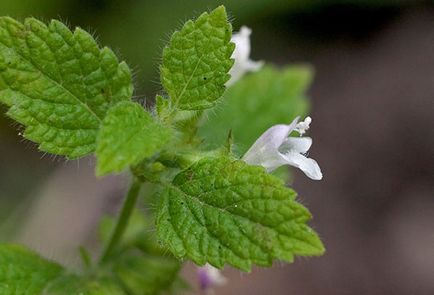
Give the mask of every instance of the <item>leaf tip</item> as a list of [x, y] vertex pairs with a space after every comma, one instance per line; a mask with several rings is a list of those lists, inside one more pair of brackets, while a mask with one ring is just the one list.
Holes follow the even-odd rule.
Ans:
[[227, 18], [227, 14], [226, 9], [224, 5], [220, 5], [211, 12], [212, 15], [216, 15], [223, 16]]

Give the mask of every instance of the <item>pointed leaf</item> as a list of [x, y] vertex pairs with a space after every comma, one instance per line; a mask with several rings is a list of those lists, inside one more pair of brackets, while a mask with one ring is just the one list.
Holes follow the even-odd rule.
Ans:
[[131, 72], [124, 62], [119, 63], [113, 52], [107, 48], [100, 49], [91, 35], [79, 28], [72, 32], [61, 22], [54, 20], [47, 25], [33, 18], [26, 19], [23, 24], [8, 17], [0, 17], [0, 101], [9, 106], [8, 115], [25, 126], [24, 137], [39, 144], [39, 149], [53, 154], [64, 155], [70, 158], [78, 158], [94, 151], [96, 137], [100, 124], [109, 108], [119, 101], [129, 100], [132, 94]]
[[224, 158], [208, 158], [200, 161], [177, 175], [172, 184], [167, 186], [160, 195], [160, 202], [157, 213], [157, 231], [159, 239], [179, 258], [188, 257], [201, 266], [207, 262], [219, 268], [227, 263], [246, 271], [250, 270], [252, 265], [269, 266], [276, 259], [292, 262], [295, 255], [306, 256], [321, 255], [324, 251], [323, 245], [314, 231], [305, 224], [311, 217], [308, 210], [295, 200], [296, 194], [293, 190], [285, 187], [280, 179], [266, 173], [262, 167], [250, 166], [241, 161]]
[[174, 33], [168, 46], [163, 49], [163, 62], [161, 68], [161, 80], [164, 87], [173, 102], [172, 105], [181, 109], [188, 110], [194, 110], [211, 108], [222, 95], [225, 89], [224, 84], [229, 80], [230, 76], [228, 73], [233, 64], [231, 57], [234, 48], [234, 44], [230, 42], [232, 30], [231, 26], [227, 19], [225, 8], [221, 6], [210, 13], [204, 13], [195, 21], [187, 21], [181, 30]]

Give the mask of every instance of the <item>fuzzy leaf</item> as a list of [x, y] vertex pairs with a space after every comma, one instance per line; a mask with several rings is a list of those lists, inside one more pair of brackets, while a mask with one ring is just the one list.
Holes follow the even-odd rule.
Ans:
[[0, 102], [9, 106], [8, 116], [25, 126], [24, 137], [39, 144], [39, 150], [72, 158], [82, 157], [94, 151], [97, 132], [108, 109], [118, 102], [130, 99], [132, 94], [131, 72], [124, 62], [120, 63], [112, 51], [107, 48], [100, 49], [91, 35], [79, 28], [72, 32], [61, 22], [54, 20], [47, 25], [33, 18], [26, 19], [23, 24], [8, 17], [0, 17]]
[[241, 161], [224, 158], [208, 158], [200, 161], [177, 175], [172, 184], [167, 186], [160, 195], [160, 202], [157, 213], [157, 228], [158, 238], [179, 258], [189, 258], [201, 266], [207, 262], [221, 269], [227, 263], [248, 272], [252, 265], [270, 266], [275, 259], [292, 262], [295, 255], [306, 256], [320, 255], [325, 251], [317, 234], [305, 224], [311, 217], [309, 211], [295, 200], [296, 194], [293, 190], [285, 187], [280, 179], [266, 173], [262, 167], [250, 166]]
[[258, 72], [249, 74], [227, 90], [220, 106], [206, 116], [206, 120], [199, 129], [199, 134], [211, 148], [218, 148], [226, 142], [229, 130], [232, 130], [233, 138], [235, 145], [235, 151], [241, 156], [249, 148], [262, 133], [275, 124], [288, 124], [297, 116], [305, 116], [308, 110], [309, 104], [305, 93], [312, 80], [313, 73], [311, 68], [307, 66], [290, 66], [280, 70], [271, 66], [266, 66]]
[[5, 295], [16, 295], [37, 294], [41, 294], [42, 290], [53, 280], [59, 276], [63, 272], [63, 268], [59, 265], [44, 259], [35, 253], [23, 247], [15, 245], [0, 245], [0, 294]]
[[227, 19], [225, 8], [221, 6], [210, 13], [204, 13], [195, 21], [187, 21], [181, 30], [174, 33], [170, 41], [169, 45], [164, 48], [163, 53], [163, 62], [160, 70], [162, 84], [172, 100], [172, 106], [185, 110], [194, 110], [211, 108], [222, 95], [225, 89], [224, 84], [229, 80], [230, 76], [228, 73], [233, 64], [231, 57], [235, 45], [230, 42], [232, 32], [232, 28]]
[[137, 164], [144, 159], [151, 156], [162, 148], [170, 139], [172, 134], [171, 130], [153, 119], [150, 113], [143, 109], [141, 105], [131, 102], [122, 102], [117, 105], [108, 111], [107, 115], [103, 121], [101, 129], [98, 135], [96, 154], [98, 159], [97, 166], [97, 175], [103, 175], [112, 172], [120, 172], [128, 166]]

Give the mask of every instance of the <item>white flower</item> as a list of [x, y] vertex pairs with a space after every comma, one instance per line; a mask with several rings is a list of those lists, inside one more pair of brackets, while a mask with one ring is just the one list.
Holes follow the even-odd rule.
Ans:
[[233, 34], [231, 41], [236, 45], [235, 49], [231, 57], [235, 60], [233, 66], [230, 71], [231, 78], [226, 84], [226, 86], [230, 86], [240, 79], [246, 72], [254, 71], [258, 71], [262, 67], [263, 63], [262, 61], [256, 62], [249, 59], [251, 49], [250, 42], [251, 29], [243, 25], [238, 33]]
[[292, 131], [300, 132], [300, 136], [308, 129], [312, 120], [309, 116], [303, 121], [298, 124], [299, 116], [291, 124], [287, 125], [281, 124], [273, 126], [262, 134], [245, 154], [242, 159], [247, 163], [251, 165], [259, 165], [265, 167], [268, 173], [283, 165], [290, 165], [300, 169], [310, 178], [316, 180], [322, 179], [322, 174], [319, 165], [315, 160], [305, 157], [312, 144], [312, 139], [308, 137], [288, 137]]
[[205, 292], [209, 293], [213, 287], [221, 286], [225, 284], [226, 284], [227, 280], [221, 273], [218, 269], [214, 267], [209, 264], [206, 264], [202, 267], [198, 267], [198, 275], [199, 283], [201, 290], [205, 291]]

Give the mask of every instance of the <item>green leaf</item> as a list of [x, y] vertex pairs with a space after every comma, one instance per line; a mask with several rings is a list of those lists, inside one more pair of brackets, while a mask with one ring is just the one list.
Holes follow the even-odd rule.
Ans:
[[160, 240], [179, 258], [189, 258], [201, 266], [207, 262], [221, 269], [226, 263], [248, 272], [252, 265], [270, 266], [275, 259], [292, 262], [295, 255], [312, 256], [323, 254], [324, 248], [317, 234], [305, 224], [311, 217], [309, 211], [295, 200], [296, 194], [293, 190], [285, 187], [280, 179], [266, 173], [262, 167], [248, 165], [242, 161], [225, 158], [205, 158], [177, 175], [172, 184], [167, 186], [160, 195], [160, 202], [157, 213], [157, 233]]
[[35, 253], [21, 246], [15, 245], [0, 245], [0, 294], [5, 295], [41, 294], [41, 292], [47, 285], [51, 281], [58, 277], [63, 272], [63, 268], [57, 264], [44, 259]]
[[70, 158], [78, 158], [93, 152], [95, 148], [96, 135], [108, 109], [118, 102], [130, 99], [133, 91], [130, 70], [124, 62], [119, 63], [114, 53], [107, 48], [100, 49], [91, 35], [79, 28], [72, 32], [61, 22], [54, 20], [47, 25], [33, 18], [28, 18], [22, 24], [9, 17], [0, 17], [0, 101], [10, 107], [7, 115], [25, 126], [24, 137], [39, 144], [39, 149], [53, 154], [64, 155]]
[[206, 116], [206, 120], [199, 129], [199, 134], [211, 148], [216, 148], [221, 146], [225, 143], [229, 130], [232, 130], [235, 147], [235, 151], [240, 155], [244, 154], [260, 135], [273, 125], [291, 122], [297, 116], [303, 116], [307, 114], [309, 104], [305, 93], [312, 80], [313, 72], [311, 67], [305, 66], [290, 66], [280, 70], [271, 66], [266, 66], [258, 72], [250, 74], [239, 81], [228, 89], [221, 104]]
[[97, 147], [96, 151], [97, 159], [97, 175], [103, 175], [112, 172], [120, 172], [128, 166], [137, 164], [144, 159], [151, 156], [160, 150], [171, 138], [172, 134], [171, 130], [153, 119], [151, 115], [139, 104], [131, 102], [122, 102], [117, 105], [108, 111], [107, 115], [103, 121], [102, 126], [97, 138]]
[[[123, 291], [112, 279], [106, 278], [98, 278], [100, 279], [82, 277], [74, 275], [67, 275], [58, 279], [51, 284], [41, 295], [124, 295], [128, 294]], [[33, 294], [40, 294], [38, 293], [30, 293]]]
[[225, 89], [224, 84], [229, 80], [230, 76], [228, 73], [233, 64], [231, 57], [235, 45], [230, 42], [232, 32], [232, 28], [227, 19], [225, 8], [222, 5], [210, 13], [204, 13], [195, 21], [187, 21], [181, 30], [174, 33], [168, 46], [163, 49], [163, 62], [160, 70], [162, 84], [172, 100], [172, 106], [185, 110], [194, 110], [211, 108], [222, 95]]

